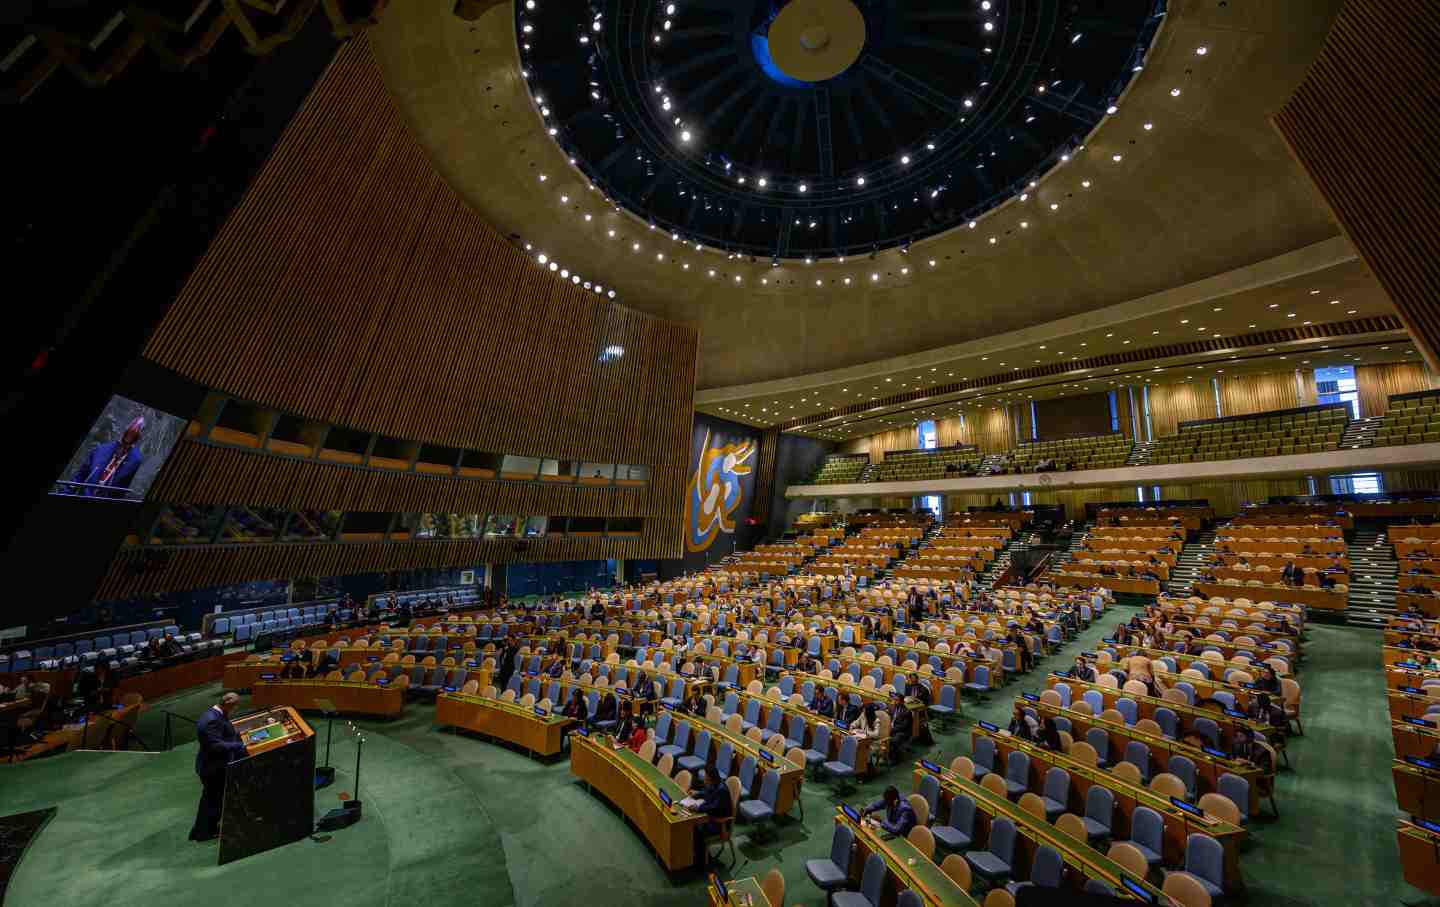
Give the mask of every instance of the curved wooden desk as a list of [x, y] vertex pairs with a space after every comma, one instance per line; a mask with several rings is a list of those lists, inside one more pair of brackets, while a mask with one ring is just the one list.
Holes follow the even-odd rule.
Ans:
[[696, 864], [695, 831], [706, 819], [705, 815], [665, 807], [657, 793], [662, 790], [677, 804], [689, 794], [651, 764], [627, 748], [615, 749], [607, 736], [572, 734], [570, 766], [572, 773], [619, 808], [648, 841], [667, 870], [672, 872], [688, 868]]

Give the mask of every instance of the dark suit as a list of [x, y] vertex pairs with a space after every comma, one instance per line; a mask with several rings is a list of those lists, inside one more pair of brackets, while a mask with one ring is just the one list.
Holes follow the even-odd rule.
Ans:
[[[84, 496], [127, 497], [123, 490], [129, 488], [136, 474], [145, 461], [137, 443], [131, 446], [106, 486], [118, 490], [114, 492], [91, 488], [81, 490], [76, 493]], [[119, 443], [111, 441], [100, 444], [93, 448], [85, 461], [72, 477], [74, 481], [94, 485], [100, 483], [100, 477], [119, 447]]]
[[694, 797], [701, 802], [693, 810], [708, 817], [706, 821], [697, 826], [696, 831], [695, 849], [697, 854], [704, 853], [705, 840], [720, 833], [722, 826], [718, 820], [730, 818], [733, 811], [730, 794], [726, 785], [717, 779], [694, 793]]
[[206, 840], [218, 836], [224, 792], [226, 768], [229, 763], [245, 756], [247, 750], [227, 716], [217, 707], [213, 707], [204, 713], [197, 723], [197, 737], [199, 745], [194, 768], [202, 783], [202, 793], [195, 823], [190, 833], [190, 840]]

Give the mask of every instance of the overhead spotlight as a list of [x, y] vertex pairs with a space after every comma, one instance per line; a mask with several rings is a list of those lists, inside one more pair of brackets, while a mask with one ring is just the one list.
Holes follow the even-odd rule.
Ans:
[[[757, 183], [759, 187], [764, 188], [767, 186], [768, 182], [766, 178], [762, 177], [758, 179]], [[743, 183], [743, 177], [742, 180]]]
[[1208, 54], [1208, 47], [1203, 45], [1198, 47], [1197, 46], [1195, 53], [1199, 56], [1204, 56]]
[[1107, 109], [1106, 113], [1112, 115], [1118, 112], [1118, 106], [1111, 104]]
[[548, 256], [546, 254], [542, 253], [537, 256], [537, 260], [539, 264], [543, 265], [547, 264], [548, 260]]
[[680, 137], [681, 141], [687, 143], [691, 141], [692, 135], [688, 130], [681, 131]]
[[800, 183], [797, 188], [799, 193], [804, 193], [808, 192], [808, 185], [804, 183]]
[[1178, 97], [1182, 94], [1182, 90], [1178, 87], [1171, 89], [1170, 94], [1173, 97]]
[[903, 155], [901, 158], [901, 165], [908, 165], [910, 162], [910, 157], [907, 155]]

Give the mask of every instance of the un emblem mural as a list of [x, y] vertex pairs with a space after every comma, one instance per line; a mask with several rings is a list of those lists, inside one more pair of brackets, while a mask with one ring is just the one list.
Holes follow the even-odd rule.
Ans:
[[707, 428], [699, 453], [697, 467], [691, 481], [687, 504], [687, 550], [693, 553], [707, 551], [721, 532], [733, 534], [735, 528], [734, 516], [743, 500], [742, 478], [752, 473], [751, 461], [756, 451], [756, 441], [748, 439], [712, 446], [712, 436]]

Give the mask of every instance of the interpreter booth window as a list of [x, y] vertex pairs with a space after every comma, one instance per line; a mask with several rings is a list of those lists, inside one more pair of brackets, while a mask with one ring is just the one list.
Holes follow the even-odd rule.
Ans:
[[505, 455], [502, 460], [501, 471], [502, 478], [523, 479], [532, 479], [536, 477], [542, 461], [538, 458], [509, 455]]
[[445, 513], [415, 513], [406, 515], [406, 519], [414, 539], [463, 539], [474, 538], [479, 535], [481, 523], [481, 514]]
[[545, 536], [548, 517], [544, 516], [529, 516], [525, 521], [523, 525], [523, 537], [528, 538], [537, 538]]
[[250, 507], [233, 507], [228, 509], [221, 535], [221, 542], [259, 542], [274, 541], [279, 534], [288, 515], [288, 511], [272, 508]]
[[1334, 476], [1330, 476], [1331, 494], [1378, 494], [1384, 492], [1382, 476], [1377, 473], [1360, 473], [1356, 474]]
[[938, 519], [942, 516], [942, 497], [937, 495], [923, 496], [917, 499], [918, 503], [918, 509], [928, 511]]
[[588, 482], [595, 483], [610, 483], [616, 476], [616, 465], [612, 463], [605, 463], [583, 462], [579, 470], [579, 477], [582, 483]]
[[645, 483], [649, 481], [649, 466], [637, 465], [621, 465], [617, 466], [616, 478], [618, 482]]
[[1360, 418], [1357, 387], [1354, 375], [1354, 367], [1349, 365], [1314, 369], [1318, 404], [1346, 403], [1349, 407], [1351, 420]]
[[162, 507], [151, 530], [151, 543], [167, 545], [182, 544], [205, 544], [213, 542], [221, 527], [226, 508], [216, 506], [175, 504]]
[[541, 460], [540, 471], [541, 480], [560, 481], [573, 481], [579, 470], [580, 464], [576, 461], [552, 459]]
[[484, 532], [485, 537], [516, 537], [518, 527], [522, 525], [520, 519], [514, 515], [489, 515], [486, 520]]
[[285, 528], [284, 541], [324, 541], [333, 539], [339, 529], [342, 515], [342, 511], [309, 509], [292, 512]]

